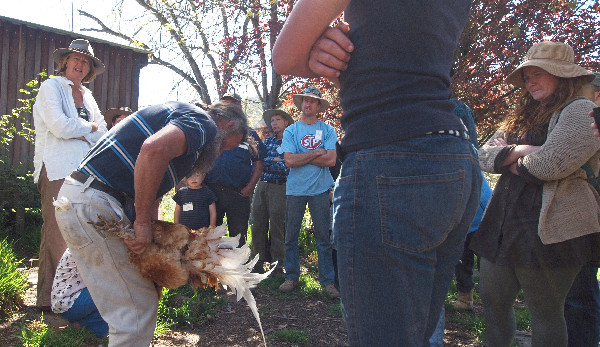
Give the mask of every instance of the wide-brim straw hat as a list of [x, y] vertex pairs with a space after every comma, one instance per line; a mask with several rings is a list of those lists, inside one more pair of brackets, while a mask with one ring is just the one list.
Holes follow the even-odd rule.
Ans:
[[294, 94], [293, 99], [294, 103], [298, 109], [302, 110], [302, 97], [309, 97], [314, 98], [320, 100], [320, 104], [321, 106], [317, 113], [323, 112], [330, 107], [330, 103], [326, 99], [322, 98], [322, 94], [321, 94], [320, 90], [312, 86], [308, 86], [310, 87], [305, 88], [301, 94]]
[[279, 115], [283, 117], [284, 119], [288, 121], [288, 126], [294, 123], [294, 119], [286, 112], [280, 109], [268, 109], [270, 110], [266, 110], [263, 114], [263, 119], [265, 123], [269, 128], [271, 123], [271, 118], [275, 115]]
[[517, 87], [525, 87], [525, 83], [522, 74], [522, 69], [527, 66], [536, 66], [557, 77], [570, 78], [586, 76], [586, 83], [593, 81], [595, 76], [594, 73], [574, 63], [574, 52], [571, 46], [564, 43], [548, 41], [544, 41], [535, 44], [529, 49], [524, 60], [505, 80], [506, 84], [511, 84]]
[[129, 115], [133, 113], [135, 113], [128, 107], [121, 107], [119, 108], [111, 108], [107, 110], [104, 114], [104, 118], [108, 128], [109, 130], [112, 126], [112, 120], [115, 116], [124, 114], [128, 116]]
[[95, 57], [93, 50], [88, 40], [82, 39], [76, 39], [71, 42], [68, 48], [59, 48], [54, 51], [53, 55], [54, 61], [58, 64], [61, 57], [72, 52], [75, 52], [83, 54], [89, 57], [94, 65], [96, 71], [96, 75], [98, 75], [105, 71], [105, 66], [101, 60]]

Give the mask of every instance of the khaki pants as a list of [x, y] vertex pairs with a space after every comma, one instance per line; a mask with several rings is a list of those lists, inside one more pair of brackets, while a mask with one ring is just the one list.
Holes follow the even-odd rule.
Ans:
[[36, 305], [39, 307], [50, 306], [51, 291], [56, 269], [60, 259], [66, 249], [66, 244], [61, 234], [55, 218], [55, 210], [53, 204], [64, 181], [64, 179], [49, 181], [47, 177], [45, 166], [43, 166], [37, 183], [37, 187], [41, 196], [41, 206], [43, 222], [41, 230], [41, 240], [39, 252], [39, 262], [37, 292], [37, 301]]
[[[268, 258], [267, 251], [270, 248], [270, 261], [278, 261], [277, 267], [282, 268], [284, 264], [285, 224], [286, 202], [286, 185], [259, 181], [255, 189], [252, 208], [252, 224], [251, 228], [252, 236], [252, 256], [259, 254], [259, 264], [261, 264]], [[267, 246], [270, 240], [270, 247]]]
[[123, 240], [111, 233], [104, 234], [87, 222], [98, 222], [98, 214], [110, 220], [114, 219], [130, 224], [121, 206], [115, 198], [103, 192], [88, 187], [92, 179], [83, 184], [68, 177], [58, 195], [69, 199], [73, 209], [65, 210], [61, 209], [56, 211], [56, 217], [65, 240], [76, 262], [81, 275], [102, 317], [109, 324], [109, 346], [150, 346], [156, 324], [158, 303], [158, 294], [153, 282], [145, 278], [141, 274], [129, 261], [128, 250]]

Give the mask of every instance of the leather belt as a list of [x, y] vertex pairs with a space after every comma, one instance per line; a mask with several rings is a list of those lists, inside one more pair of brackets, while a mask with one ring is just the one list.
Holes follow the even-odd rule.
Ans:
[[[126, 194], [115, 189], [110, 187], [104, 183], [94, 178], [89, 187], [104, 192], [110, 195], [116, 199], [120, 202], [122, 206], [125, 206]], [[89, 176], [79, 171], [75, 171], [69, 176], [80, 183], [84, 183], [88, 180]]]

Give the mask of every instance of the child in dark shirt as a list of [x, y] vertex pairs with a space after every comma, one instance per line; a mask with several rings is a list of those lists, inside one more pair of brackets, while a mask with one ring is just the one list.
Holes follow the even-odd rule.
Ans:
[[195, 173], [186, 178], [186, 186], [177, 191], [173, 198], [176, 203], [174, 214], [174, 222], [177, 224], [182, 224], [193, 230], [197, 230], [209, 226], [215, 226], [217, 216], [215, 203], [217, 199], [214, 193], [202, 183], [207, 173]]

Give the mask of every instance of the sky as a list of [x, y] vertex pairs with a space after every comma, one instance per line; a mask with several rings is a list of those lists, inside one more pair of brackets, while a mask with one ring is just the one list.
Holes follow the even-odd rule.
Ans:
[[[111, 5], [114, 0], [18, 0], [14, 1], [2, 0], [0, 7], [0, 15], [58, 29], [66, 30], [88, 36], [97, 37], [108, 41], [120, 43], [114, 37], [99, 33], [80, 31], [80, 28], [92, 27], [93, 23], [90, 19], [78, 16], [77, 10], [82, 9], [103, 20], [111, 17]], [[190, 92], [187, 88], [183, 87], [178, 90], [172, 90], [172, 86], [178, 81], [177, 75], [166, 68], [154, 65], [150, 65], [143, 68], [140, 73], [140, 93], [138, 101], [139, 108], [169, 100], [187, 100]]]

